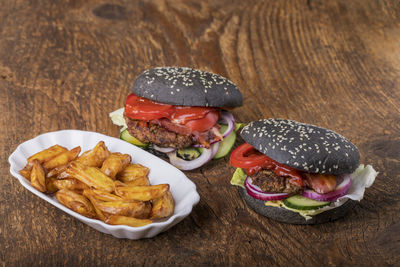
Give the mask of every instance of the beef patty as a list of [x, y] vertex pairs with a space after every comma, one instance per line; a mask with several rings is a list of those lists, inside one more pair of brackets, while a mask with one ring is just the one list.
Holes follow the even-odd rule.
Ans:
[[194, 142], [191, 136], [178, 134], [170, 131], [157, 124], [144, 121], [136, 120], [125, 117], [128, 128], [127, 129], [130, 134], [142, 142], [147, 143], [152, 143], [162, 147], [170, 147], [180, 149], [191, 146]]
[[279, 176], [270, 170], [262, 170], [251, 176], [253, 183], [259, 187], [265, 192], [278, 193], [283, 193], [296, 194], [301, 192], [302, 188], [295, 185], [289, 182], [290, 177]]

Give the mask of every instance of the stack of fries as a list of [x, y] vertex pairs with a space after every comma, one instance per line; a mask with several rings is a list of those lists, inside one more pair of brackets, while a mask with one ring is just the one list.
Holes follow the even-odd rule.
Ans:
[[149, 169], [139, 164], [131, 164], [131, 155], [118, 153], [111, 153], [101, 140], [93, 149], [85, 152], [79, 156], [81, 150], [79, 146], [70, 150], [58, 145], [53, 146], [37, 153], [27, 159], [27, 164], [19, 173], [30, 181], [32, 186], [43, 193], [55, 193], [59, 202], [76, 212], [87, 217], [99, 219], [106, 223], [114, 225], [122, 224], [137, 227], [152, 223], [154, 219], [164, 218], [174, 214], [174, 201], [169, 189], [169, 184], [150, 185], [148, 177]]

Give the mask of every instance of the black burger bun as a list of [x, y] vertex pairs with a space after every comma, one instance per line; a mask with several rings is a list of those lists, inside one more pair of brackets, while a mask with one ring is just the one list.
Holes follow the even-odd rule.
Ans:
[[134, 83], [132, 90], [134, 94], [157, 102], [174, 105], [191, 106], [218, 107], [224, 107], [231, 108], [241, 106], [243, 102], [242, 95], [236, 86], [229, 80], [219, 75], [204, 71], [185, 67], [160, 67], [147, 70], [140, 74]]
[[262, 120], [251, 122], [242, 129], [241, 134], [242, 138], [256, 149], [276, 161], [296, 169], [312, 173], [323, 173], [337, 175], [348, 173], [352, 173], [359, 165], [360, 161], [360, 155], [356, 146], [347, 139], [339, 134], [327, 129], [312, 125], [284, 119], [262, 119]]
[[333, 209], [325, 211], [316, 215], [311, 216], [312, 218], [307, 220], [299, 214], [295, 212], [279, 207], [265, 206], [265, 201], [254, 198], [248, 195], [247, 190], [241, 187], [237, 187], [241, 196], [245, 201], [248, 206], [256, 212], [262, 215], [280, 222], [291, 224], [318, 224], [333, 221], [345, 216], [347, 212], [354, 208], [357, 203], [356, 201], [349, 199], [342, 205]]

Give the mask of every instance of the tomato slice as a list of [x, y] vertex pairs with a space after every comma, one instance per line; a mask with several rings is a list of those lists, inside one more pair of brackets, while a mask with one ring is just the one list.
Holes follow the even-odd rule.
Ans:
[[203, 132], [204, 131], [208, 130], [214, 126], [217, 122], [219, 117], [219, 113], [217, 110], [213, 110], [209, 112], [203, 117], [203, 118], [191, 120], [187, 122], [186, 123], [185, 125], [193, 131]]
[[259, 166], [263, 166], [266, 161], [268, 158], [267, 156], [256, 150], [249, 144], [248, 143], [244, 143], [238, 147], [231, 153], [230, 164], [235, 167], [247, 169]]
[[[194, 131], [201, 132], [209, 130], [217, 123], [219, 116], [219, 108], [197, 107], [175, 106], [160, 103], [131, 94], [126, 98], [125, 109], [125, 115], [133, 119], [148, 121], [162, 119], [162, 125], [168, 129], [180, 133], [189, 134]], [[166, 121], [167, 118], [169, 122]]]
[[126, 98], [125, 109], [125, 115], [133, 119], [142, 120], [148, 120], [157, 119], [170, 116], [174, 110], [173, 106], [165, 104], [159, 103], [137, 96], [135, 94], [131, 94]]
[[191, 120], [195, 120], [203, 118], [209, 113], [209, 112], [217, 110], [215, 108], [201, 107], [193, 106], [195, 107], [189, 106], [175, 106], [175, 110], [174, 111], [172, 115], [171, 113], [171, 119], [174, 123], [187, 124], [185, 123]]
[[287, 176], [291, 177], [289, 181], [293, 184], [303, 188], [303, 179], [301, 175], [297, 170], [273, 160], [267, 156], [258, 151], [248, 143], [244, 143], [235, 149], [231, 154], [230, 162], [232, 166], [245, 169], [248, 174], [251, 175], [263, 169], [270, 169], [274, 171], [277, 175], [282, 176]]

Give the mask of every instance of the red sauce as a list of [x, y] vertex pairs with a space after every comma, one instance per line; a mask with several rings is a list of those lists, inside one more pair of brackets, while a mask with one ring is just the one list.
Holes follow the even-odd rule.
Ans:
[[304, 187], [303, 179], [301, 175], [297, 170], [273, 160], [268, 157], [266, 157], [265, 162], [262, 166], [257, 166], [250, 168], [246, 169], [246, 173], [249, 175], [252, 175], [258, 172], [263, 169], [273, 170], [272, 171], [279, 176], [285, 176], [293, 178], [290, 181], [290, 182], [300, 187]]

